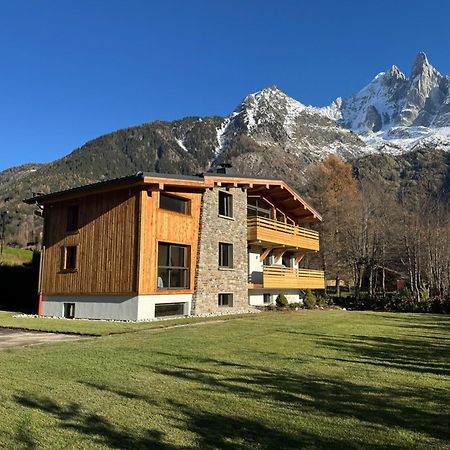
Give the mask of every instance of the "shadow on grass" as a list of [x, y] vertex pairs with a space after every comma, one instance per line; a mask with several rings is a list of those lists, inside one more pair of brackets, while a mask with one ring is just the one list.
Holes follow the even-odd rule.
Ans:
[[[355, 443], [306, 432], [300, 434], [292, 433], [287, 433], [253, 419], [245, 417], [230, 416], [224, 412], [213, 413], [169, 400], [161, 412], [169, 419], [173, 420], [178, 423], [176, 427], [183, 431], [194, 433], [196, 440], [196, 444], [180, 446], [168, 443], [165, 435], [157, 430], [148, 429], [138, 433], [114, 424], [101, 415], [85, 412], [78, 403], [59, 404], [48, 398], [32, 395], [22, 394], [15, 399], [22, 406], [41, 411], [57, 419], [61, 430], [72, 430], [91, 438], [93, 442], [100, 443], [112, 448], [121, 449], [157, 449], [179, 450], [184, 449], [211, 448], [230, 450], [234, 449], [245, 450], [254, 448], [265, 449], [300, 449], [304, 448], [339, 449], [355, 450], [362, 447]], [[364, 447], [376, 450], [388, 449], [397, 450], [401, 448], [395, 445], [383, 444]], [[185, 418], [180, 420], [179, 415], [180, 411]], [[22, 445], [31, 439], [27, 435], [26, 440]], [[176, 410], [177, 416], [172, 415]]]
[[[288, 408], [304, 412], [308, 411], [346, 418], [356, 418], [362, 422], [393, 428], [400, 427], [413, 432], [419, 432], [434, 438], [446, 441], [450, 439], [450, 431], [448, 427], [450, 420], [450, 413], [438, 409], [431, 411], [423, 407], [425, 403], [435, 402], [447, 406], [450, 401], [450, 393], [446, 391], [436, 392], [417, 392], [413, 389], [404, 389], [370, 386], [354, 383], [340, 379], [331, 379], [323, 378], [313, 379], [289, 372], [275, 371], [256, 367], [243, 373], [223, 377], [214, 369], [208, 371], [197, 367], [173, 366], [170, 368], [154, 369], [157, 373], [179, 379], [199, 382], [197, 389], [213, 392], [231, 393], [272, 403], [274, 407], [284, 402]], [[223, 361], [217, 361], [218, 366], [222, 365]]]

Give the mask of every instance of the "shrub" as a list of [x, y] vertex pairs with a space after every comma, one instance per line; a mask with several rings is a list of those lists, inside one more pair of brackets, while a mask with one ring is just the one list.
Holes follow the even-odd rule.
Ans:
[[304, 307], [308, 309], [312, 309], [316, 304], [317, 299], [311, 289], [306, 289], [306, 294], [303, 303]]
[[293, 309], [298, 308], [301, 306], [300, 303], [296, 302], [292, 302], [294, 303], [289, 303], [289, 307]]
[[287, 299], [284, 294], [279, 294], [276, 299], [276, 305], [279, 307], [285, 307], [289, 305], [289, 303]]
[[332, 298], [326, 295], [322, 295], [317, 298], [317, 302], [319, 306], [327, 307], [328, 306], [333, 306], [334, 304]]

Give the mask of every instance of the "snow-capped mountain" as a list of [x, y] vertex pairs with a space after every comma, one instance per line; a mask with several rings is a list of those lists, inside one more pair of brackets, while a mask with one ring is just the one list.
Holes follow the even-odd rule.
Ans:
[[369, 84], [356, 94], [346, 98], [338, 98], [329, 106], [320, 108], [305, 105], [290, 97], [274, 86], [249, 95], [245, 98], [225, 121], [218, 132], [218, 141], [216, 153], [220, 158], [238, 136], [245, 135], [264, 147], [280, 146], [287, 152], [301, 155], [309, 160], [320, 159], [331, 153], [337, 154], [345, 158], [357, 157], [369, 153], [391, 153], [398, 154], [419, 147], [450, 149], [450, 77], [441, 75], [429, 62], [424, 53], [419, 53], [413, 65], [410, 76], [406, 77], [395, 65], [389, 71], [378, 74]]
[[[410, 76], [406, 77], [395, 65], [390, 70], [379, 74], [364, 88], [355, 95], [342, 99], [337, 99], [332, 106], [334, 114], [334, 119], [344, 127], [357, 133], [370, 147], [374, 147], [380, 151], [403, 152], [422, 145], [445, 147], [450, 147], [450, 77], [441, 75], [429, 62], [425, 54], [420, 52], [413, 65]], [[324, 108], [324, 112], [331, 108]]]
[[341, 126], [331, 115], [320, 109], [305, 105], [287, 95], [276, 87], [273, 86], [247, 96], [226, 120], [226, 124], [222, 128], [219, 138], [220, 148], [217, 156], [222, 156], [226, 150], [233, 146], [234, 141], [243, 135], [252, 139], [255, 143], [264, 148], [281, 148], [286, 152], [313, 161], [324, 157], [329, 154], [337, 154], [345, 158], [354, 157], [364, 153], [365, 144], [352, 132]]

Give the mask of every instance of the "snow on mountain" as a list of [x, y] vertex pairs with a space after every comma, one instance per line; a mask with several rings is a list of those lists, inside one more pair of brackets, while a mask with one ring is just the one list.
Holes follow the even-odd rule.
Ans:
[[381, 151], [391, 151], [395, 153], [401, 153], [423, 144], [438, 143], [442, 147], [446, 147], [450, 133], [450, 77], [441, 75], [429, 62], [425, 54], [421, 52], [417, 57], [408, 78], [395, 65], [388, 71], [379, 74], [364, 88], [356, 94], [342, 100], [338, 99], [341, 104], [336, 119], [341, 125], [357, 133], [367, 145]]
[[363, 154], [382, 152], [399, 154], [417, 147], [427, 145], [437, 148], [450, 149], [450, 77], [441, 75], [429, 62], [424, 53], [419, 53], [408, 78], [395, 64], [386, 72], [381, 72], [365, 87], [356, 94], [346, 98], [338, 98], [327, 107], [316, 107], [304, 105], [273, 86], [246, 96], [218, 131], [218, 145], [216, 154], [222, 154], [238, 135], [245, 134], [261, 145], [268, 147], [276, 145], [291, 153], [308, 153], [312, 159], [321, 158], [333, 152], [344, 157], [359, 156]]

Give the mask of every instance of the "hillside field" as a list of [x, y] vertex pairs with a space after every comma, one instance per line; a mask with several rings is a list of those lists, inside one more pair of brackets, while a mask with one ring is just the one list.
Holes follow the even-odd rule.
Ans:
[[[333, 311], [265, 313], [223, 321], [208, 321], [200, 325], [160, 329], [127, 326], [122, 333], [85, 338], [75, 341], [0, 351], [0, 447], [35, 449], [73, 448], [82, 449], [186, 449], [205, 448], [236, 449], [364, 449], [450, 449], [450, 317], [434, 315]], [[16, 319], [5, 313], [0, 316], [0, 326], [8, 326]], [[21, 319], [32, 324], [40, 319]], [[107, 332], [115, 332], [112, 322]]]

